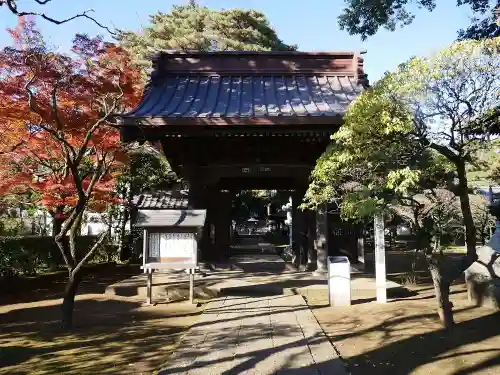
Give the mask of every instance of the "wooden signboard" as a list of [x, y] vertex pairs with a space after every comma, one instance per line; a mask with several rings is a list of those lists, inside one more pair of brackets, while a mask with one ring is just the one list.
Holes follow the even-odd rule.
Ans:
[[147, 257], [146, 264], [155, 264], [152, 268], [173, 269], [193, 269], [197, 267], [197, 244], [195, 234], [187, 232], [182, 233], [168, 232], [148, 232], [147, 251]]
[[154, 270], [185, 270], [189, 271], [190, 301], [194, 301], [194, 275], [197, 268], [197, 238], [205, 224], [206, 210], [172, 209], [140, 209], [138, 213], [135, 225], [143, 228], [143, 264], [142, 268], [147, 275], [147, 303], [152, 304], [152, 288], [153, 284], [152, 275]]

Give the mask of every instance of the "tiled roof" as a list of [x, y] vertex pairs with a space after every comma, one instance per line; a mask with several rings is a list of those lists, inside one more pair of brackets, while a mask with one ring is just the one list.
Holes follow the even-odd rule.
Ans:
[[141, 209], [188, 209], [188, 195], [187, 191], [158, 191], [160, 192], [149, 193], [145, 193], [138, 195], [134, 197], [132, 203], [136, 208]]
[[307, 53], [303, 52], [263, 53], [165, 53], [160, 54], [154, 63], [155, 69], [142, 101], [134, 110], [119, 117], [120, 123], [134, 125], [138, 123], [156, 125], [196, 123], [208, 124], [273, 123], [300, 123], [314, 118], [320, 122], [330, 123], [329, 119], [340, 119], [345, 113], [348, 106], [368, 85], [362, 66], [362, 58], [357, 53]]
[[355, 83], [353, 77], [343, 76], [293, 76], [276, 77], [272, 76], [185, 76], [167, 77], [162, 83], [151, 86], [141, 104], [126, 116], [141, 117], [157, 116], [177, 118], [182, 117], [190, 118], [195, 117], [230, 117], [303, 116], [328, 116], [343, 115], [349, 104], [362, 92], [362, 87]]
[[196, 227], [200, 228], [203, 227], [206, 219], [206, 210], [189, 210], [185, 209], [167, 210], [159, 210], [143, 209], [138, 212], [137, 220], [135, 224], [138, 227]]

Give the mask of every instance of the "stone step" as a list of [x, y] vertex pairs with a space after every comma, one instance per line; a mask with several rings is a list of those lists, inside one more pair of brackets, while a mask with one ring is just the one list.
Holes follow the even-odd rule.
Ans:
[[[183, 273], [175, 273], [171, 274], [158, 272], [153, 274], [152, 296], [154, 301], [161, 302], [180, 300], [189, 298], [189, 278], [187, 274]], [[141, 299], [146, 299], [147, 295], [147, 274], [140, 274], [126, 280], [106, 286], [105, 294], [126, 297], [133, 297]], [[194, 290], [196, 298], [201, 299], [211, 299], [217, 297], [220, 293], [220, 288], [213, 286], [215, 283], [213, 279], [201, 277], [198, 273], [195, 278], [195, 285]]]
[[258, 297], [274, 296], [283, 295], [296, 295], [292, 288], [284, 288], [277, 285], [262, 284], [262, 285], [255, 284], [251, 285], [239, 286], [220, 288], [220, 296], [235, 296]]

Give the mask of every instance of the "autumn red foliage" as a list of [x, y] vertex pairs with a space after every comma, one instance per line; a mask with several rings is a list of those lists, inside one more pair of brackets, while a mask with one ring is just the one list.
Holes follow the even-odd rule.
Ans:
[[[94, 210], [102, 210], [108, 201], [113, 200], [114, 178], [125, 158], [118, 131], [109, 125], [108, 118], [111, 113], [135, 105], [141, 93], [139, 73], [130, 66], [130, 60], [123, 50], [98, 38], [90, 38], [82, 34], [75, 37], [71, 54], [53, 52], [46, 44], [32, 21], [21, 20], [17, 28], [9, 31], [15, 43], [0, 53], [0, 127], [3, 137], [0, 147], [1, 168], [0, 192], [32, 189], [39, 193], [41, 203], [51, 211], [67, 214], [77, 202], [79, 185], [85, 192], [91, 184], [95, 169], [91, 166], [100, 163], [105, 167], [92, 188], [89, 203]], [[82, 182], [76, 181], [68, 163], [68, 157], [76, 162]]]
[[14, 44], [0, 52], [0, 130], [2, 134], [0, 145], [0, 194], [28, 192], [62, 223], [55, 237], [69, 271], [69, 281], [74, 284], [67, 293], [74, 293], [67, 307], [72, 309], [74, 294], [78, 281], [77, 275], [82, 265], [91, 258], [100, 242], [83, 254], [77, 254], [75, 248], [75, 237], [79, 231], [83, 214], [86, 210], [99, 211], [116, 202], [115, 182], [126, 160], [126, 151], [120, 141], [119, 131], [112, 126], [110, 119], [113, 114], [134, 106], [142, 95], [140, 73], [132, 67], [129, 57], [120, 47], [85, 35], [76, 35], [70, 53], [62, 53], [48, 46], [32, 20], [21, 20], [15, 30], [9, 30]]

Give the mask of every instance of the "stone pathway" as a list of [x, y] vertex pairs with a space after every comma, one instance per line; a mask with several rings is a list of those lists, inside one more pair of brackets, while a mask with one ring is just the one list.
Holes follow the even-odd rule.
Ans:
[[301, 296], [295, 295], [260, 297], [223, 297], [209, 304], [198, 323], [187, 333], [165, 367], [158, 373], [164, 375], [198, 375], [266, 374], [325, 375], [347, 375], [346, 370], [311, 312]]

